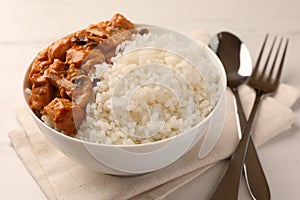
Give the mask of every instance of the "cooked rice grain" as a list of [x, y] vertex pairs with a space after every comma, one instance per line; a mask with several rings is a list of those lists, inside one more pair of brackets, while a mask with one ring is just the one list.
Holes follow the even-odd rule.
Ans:
[[111, 65], [105, 63], [96, 66], [96, 70], [94, 74], [90, 74], [91, 78], [99, 78], [100, 80], [93, 89], [94, 97], [88, 105], [86, 109], [87, 113], [86, 118], [82, 123], [76, 137], [80, 139], [97, 143], [110, 144], [123, 144], [128, 145], [152, 142], [174, 136], [178, 134], [186, 131], [196, 125], [210, 113], [217, 102], [218, 90], [217, 86], [218, 78], [214, 71], [201, 72], [190, 63], [191, 59], [185, 59], [170, 51], [165, 50], [175, 45], [176, 48], [182, 49], [182, 55], [188, 55], [192, 58], [193, 54], [182, 46], [181, 42], [169, 34], [158, 35], [150, 33], [142, 35], [135, 35], [133, 41], [127, 41], [118, 46], [116, 51], [117, 55], [113, 60], [115, 64]]

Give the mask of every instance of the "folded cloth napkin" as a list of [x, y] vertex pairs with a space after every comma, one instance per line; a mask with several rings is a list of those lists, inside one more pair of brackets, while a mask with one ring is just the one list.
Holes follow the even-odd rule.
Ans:
[[[228, 89], [226, 92], [226, 115], [224, 127], [218, 142], [210, 154], [203, 159], [198, 159], [198, 152], [202, 141], [181, 158], [172, 164], [165, 168], [154, 172], [132, 177], [121, 177], [108, 175], [89, 170], [70, 160], [50, 143], [39, 130], [32, 119], [29, 115], [24, 106], [17, 109], [17, 115], [22, 127], [9, 133], [11, 140], [13, 146], [23, 163], [49, 199], [127, 199], [131, 198], [136, 199], [151, 199], [162, 198], [171, 191], [204, 172], [212, 166], [218, 161], [227, 158], [232, 154], [238, 143], [238, 138], [233, 105], [233, 97]], [[299, 91], [292, 86], [281, 84], [278, 89], [277, 93], [272, 97], [266, 97], [260, 106], [253, 131], [253, 135], [256, 145], [260, 145], [281, 133], [291, 127], [296, 117], [291, 108], [300, 95]], [[245, 111], [248, 115], [253, 101], [254, 92], [247, 86], [241, 86], [240, 91]]]

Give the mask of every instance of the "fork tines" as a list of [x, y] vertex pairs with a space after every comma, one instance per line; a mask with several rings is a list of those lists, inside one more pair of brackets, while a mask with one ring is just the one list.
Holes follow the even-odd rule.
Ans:
[[[270, 45], [269, 42], [267, 42], [269, 35], [267, 34], [264, 41], [260, 52], [255, 66], [253, 70], [252, 77], [256, 77], [262, 79], [263, 78], [267, 79], [269, 81], [274, 80], [274, 84], [279, 84], [279, 80], [281, 75], [283, 65], [285, 58], [289, 40], [288, 38], [284, 39], [285, 38], [281, 37], [279, 42], [277, 42], [277, 36], [274, 36], [273, 41]], [[262, 70], [259, 70], [260, 62], [263, 56], [263, 53], [266, 46], [270, 46], [270, 49], [265, 62]], [[273, 73], [276, 66], [278, 68], [277, 71], [276, 69], [277, 73], [273, 78]], [[281, 47], [284, 42], [286, 46], [282, 49]], [[272, 57], [273, 61], [274, 60], [272, 64], [269, 63]], [[276, 53], [272, 51], [276, 48], [278, 48], [277, 49]], [[281, 59], [277, 60], [278, 56], [281, 55]], [[265, 73], [268, 69], [269, 73]], [[280, 62], [279, 64], [277, 63]]]

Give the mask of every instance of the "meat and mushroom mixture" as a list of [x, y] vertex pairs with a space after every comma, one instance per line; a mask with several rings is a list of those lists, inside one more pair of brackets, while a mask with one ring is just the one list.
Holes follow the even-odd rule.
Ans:
[[110, 20], [91, 25], [85, 29], [72, 34], [56, 41], [39, 53], [33, 63], [29, 74], [28, 81], [31, 88], [31, 93], [29, 99], [29, 103], [33, 111], [38, 114], [48, 116], [55, 128], [70, 136], [74, 136], [78, 127], [85, 116], [85, 107], [89, 101], [93, 84], [88, 74], [95, 70], [95, 65], [105, 62], [110, 63], [111, 58], [115, 56], [115, 51], [117, 46], [124, 41], [130, 39], [132, 34], [136, 32], [134, 25], [120, 14], [115, 14]]

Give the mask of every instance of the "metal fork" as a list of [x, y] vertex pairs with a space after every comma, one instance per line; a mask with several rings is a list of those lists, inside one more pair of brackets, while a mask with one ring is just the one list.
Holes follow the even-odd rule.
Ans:
[[[243, 167], [249, 142], [251, 135], [251, 130], [252, 126], [259, 103], [263, 95], [268, 94], [274, 92], [277, 88], [279, 84], [279, 80], [282, 73], [283, 64], [285, 58], [288, 45], [288, 39], [286, 39], [284, 50], [283, 50], [279, 66], [275, 68], [281, 47], [283, 42], [283, 38], [281, 38], [270, 70], [268, 74], [266, 73], [272, 53], [276, 39], [276, 36], [274, 39], [262, 71], [258, 70], [263, 53], [268, 39], [268, 35], [266, 35], [265, 39], [252, 74], [250, 78], [248, 83], [255, 91], [256, 95], [254, 103], [246, 126], [243, 132], [242, 138], [239, 144], [231, 158], [230, 162], [226, 171], [221, 181], [210, 199], [215, 200], [234, 200], [238, 199], [238, 194], [240, 181]], [[270, 195], [266, 195], [266, 199], [270, 199]], [[276, 69], [277, 71], [274, 78], [273, 76]]]

